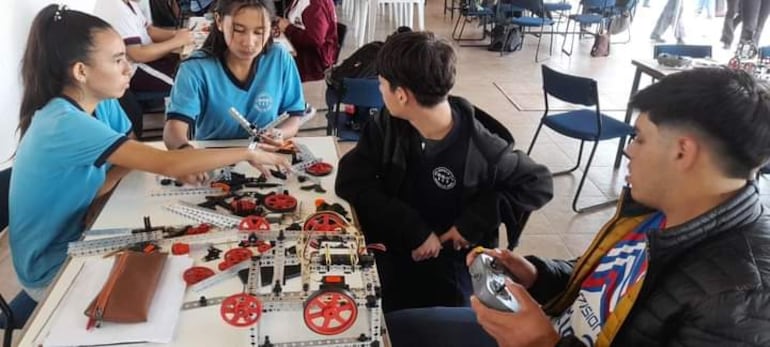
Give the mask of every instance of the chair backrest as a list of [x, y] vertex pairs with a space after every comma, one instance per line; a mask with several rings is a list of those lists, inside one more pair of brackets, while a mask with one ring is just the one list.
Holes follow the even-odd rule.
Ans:
[[597, 82], [593, 79], [569, 75], [555, 71], [544, 64], [542, 66], [543, 88], [546, 94], [554, 97], [560, 100], [575, 104], [579, 104], [587, 106], [593, 106], [598, 104], [598, 93]]
[[13, 169], [10, 167], [1, 171], [0, 172], [0, 232], [8, 225], [9, 221], [9, 191], [11, 171]]
[[672, 55], [681, 56], [685, 56], [693, 58], [704, 58], [712, 56], [712, 46], [708, 45], [654, 45], [653, 58], [657, 58], [660, 54], [665, 53]]
[[764, 47], [759, 47], [758, 50], [759, 59], [766, 59], [770, 58], [770, 46], [762, 46]]
[[593, 13], [603, 13], [610, 9], [614, 7], [616, 3], [616, 0], [582, 0], [581, 3], [583, 9]]
[[340, 102], [363, 107], [376, 108], [382, 108], [384, 104], [379, 88], [379, 80], [375, 78], [344, 78], [343, 81], [344, 94]]

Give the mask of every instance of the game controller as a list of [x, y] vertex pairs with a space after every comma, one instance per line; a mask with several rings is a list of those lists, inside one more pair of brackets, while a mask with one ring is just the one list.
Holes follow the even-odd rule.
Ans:
[[477, 256], [469, 268], [473, 286], [474, 294], [478, 299], [488, 307], [505, 312], [517, 312], [519, 309], [519, 304], [515, 298], [505, 285], [506, 276], [504, 270], [493, 257], [482, 253]]

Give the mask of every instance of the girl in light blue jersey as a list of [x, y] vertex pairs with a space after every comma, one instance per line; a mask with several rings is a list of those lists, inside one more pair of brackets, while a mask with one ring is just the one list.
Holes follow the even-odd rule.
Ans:
[[285, 47], [272, 44], [271, 24], [272, 8], [267, 0], [219, 0], [214, 10], [215, 22], [201, 50], [194, 53], [191, 58], [181, 64], [171, 94], [163, 137], [168, 149], [189, 148], [188, 135], [193, 127], [194, 138], [199, 140], [247, 138], [248, 134], [227, 112], [232, 106], [246, 117], [248, 121], [261, 127], [276, 119], [280, 114], [287, 113], [292, 116], [276, 128], [284, 140], [295, 135], [300, 125], [300, 116], [304, 115], [305, 105], [300, 77], [293, 58]]
[[21, 102], [19, 128], [20, 140], [14, 161], [10, 184], [9, 237], [14, 267], [23, 287], [33, 299], [39, 300], [65, 260], [67, 243], [79, 239], [86, 223], [85, 218], [93, 201], [113, 189], [117, 183], [131, 168], [174, 177], [209, 170], [245, 160], [261, 170], [261, 165], [287, 166], [285, 160], [273, 154], [245, 149], [194, 150], [170, 152], [153, 148], [133, 140], [128, 119], [116, 100], [128, 88], [131, 72], [122, 39], [107, 23], [93, 16], [51, 4], [39, 12], [32, 24], [22, 64], [23, 97]]

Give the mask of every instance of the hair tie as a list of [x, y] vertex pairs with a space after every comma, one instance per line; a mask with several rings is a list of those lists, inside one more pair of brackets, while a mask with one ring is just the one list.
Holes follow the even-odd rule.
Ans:
[[63, 14], [67, 9], [68, 9], [66, 5], [62, 4], [59, 4], [57, 9], [54, 14], [53, 18], [55, 22], [60, 21], [62, 20]]

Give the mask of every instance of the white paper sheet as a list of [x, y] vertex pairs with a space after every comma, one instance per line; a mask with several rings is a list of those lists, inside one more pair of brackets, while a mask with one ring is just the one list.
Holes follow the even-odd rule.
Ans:
[[192, 265], [193, 260], [186, 256], [170, 256], [164, 268], [150, 310], [147, 323], [121, 324], [104, 322], [100, 328], [94, 328], [89, 331], [85, 329], [88, 319], [84, 314], [86, 308], [101, 289], [109, 274], [114, 259], [95, 258], [86, 262], [53, 318], [51, 331], [45, 341], [44, 346], [74, 346], [145, 342], [167, 343], [172, 341], [178, 320], [186, 286], [182, 276], [183, 272]]

